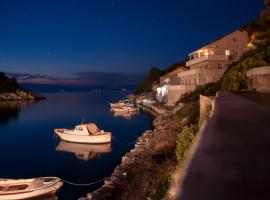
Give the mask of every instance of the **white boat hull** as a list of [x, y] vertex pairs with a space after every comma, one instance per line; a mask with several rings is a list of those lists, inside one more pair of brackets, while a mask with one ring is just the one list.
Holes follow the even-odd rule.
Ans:
[[73, 134], [62, 132], [57, 129], [55, 129], [55, 132], [62, 140], [70, 142], [81, 143], [98, 144], [103, 143], [107, 143], [111, 142], [111, 133], [102, 134], [96, 135], [83, 135]]
[[122, 108], [114, 108], [114, 112], [117, 113], [131, 113], [139, 111], [136, 109], [138, 108], [130, 107], [124, 107]]
[[126, 105], [123, 103], [110, 103], [110, 107], [113, 108], [121, 108]]
[[[29, 199], [55, 194], [62, 186], [63, 184], [64, 183], [59, 180], [60, 181], [55, 182], [52, 184], [48, 184], [47, 186], [43, 186], [43, 187], [30, 190], [26, 190], [2, 193], [0, 193], [0, 200], [20, 200]], [[14, 184], [22, 184], [24, 183], [20, 183], [20, 180], [18, 180], [18, 183]]]

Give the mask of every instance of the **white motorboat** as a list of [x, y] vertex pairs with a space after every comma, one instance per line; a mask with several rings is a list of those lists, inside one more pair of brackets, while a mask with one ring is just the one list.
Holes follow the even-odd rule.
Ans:
[[122, 108], [125, 104], [123, 102], [119, 101], [118, 103], [110, 103], [110, 107], [113, 108]]
[[33, 198], [40, 197], [46, 195], [54, 194], [60, 189], [63, 184], [63, 183], [60, 178], [56, 177], [39, 177], [41, 178], [25, 179], [20, 179], [16, 180], [12, 179], [0, 179], [0, 200], [17, 200]]
[[111, 143], [97, 144], [87, 144], [73, 143], [64, 141], [60, 141], [60, 142], [56, 148], [57, 151], [62, 151], [72, 153], [74, 153], [76, 157], [80, 160], [89, 160], [95, 157], [100, 153], [107, 153], [111, 152]]
[[123, 107], [119, 108], [115, 108], [112, 110], [116, 113], [128, 113], [129, 112], [129, 108], [127, 107]]
[[123, 100], [116, 103], [110, 103], [110, 107], [114, 109], [115, 108], [123, 108], [125, 106], [133, 106], [133, 104], [131, 100], [125, 99], [127, 100]]
[[112, 110], [116, 113], [131, 113], [139, 111], [138, 110], [138, 109], [132, 106], [125, 106], [121, 108], [115, 108]]
[[95, 123], [91, 123], [87, 124], [82, 124], [78, 125], [73, 129], [56, 129], [54, 130], [57, 135], [63, 140], [65, 141], [79, 143], [90, 143], [94, 144], [105, 143], [111, 142], [111, 132], [106, 132], [102, 130], [98, 129], [98, 128]]

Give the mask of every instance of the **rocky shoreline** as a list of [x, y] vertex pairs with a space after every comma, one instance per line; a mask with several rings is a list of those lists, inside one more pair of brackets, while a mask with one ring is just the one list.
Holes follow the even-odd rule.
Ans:
[[103, 186], [93, 192], [87, 194], [87, 197], [82, 197], [78, 200], [96, 200], [115, 199], [119, 200], [123, 199], [130, 199], [132, 196], [132, 199], [151, 199], [151, 190], [154, 181], [157, 177], [156, 176], [163, 170], [161, 165], [165, 162], [171, 162], [167, 158], [171, 156], [166, 154], [159, 154], [163, 151], [158, 151], [157, 142], [160, 138], [158, 137], [164, 137], [164, 133], [166, 128], [168, 113], [167, 111], [161, 108], [158, 108], [152, 105], [140, 105], [140, 107], [148, 111], [156, 117], [154, 121], [153, 120], [154, 129], [145, 131], [138, 139], [133, 149], [132, 149], [122, 157], [122, 161], [120, 165], [117, 166], [111, 176], [105, 179]]
[[15, 90], [17, 91], [11, 92], [5, 92], [0, 94], [0, 101], [6, 101], [23, 100], [38, 100], [45, 99], [45, 97], [33, 92], [28, 91], [20, 89]]

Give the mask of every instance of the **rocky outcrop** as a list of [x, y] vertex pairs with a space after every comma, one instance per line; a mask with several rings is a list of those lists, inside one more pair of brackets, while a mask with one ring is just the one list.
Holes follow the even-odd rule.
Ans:
[[15, 78], [13, 78], [3, 72], [0, 72], [0, 101], [22, 100], [34, 100], [45, 99], [45, 97], [31, 91], [28, 91], [20, 87]]
[[19, 100], [39, 100], [44, 99], [46, 98], [42, 96], [33, 92], [28, 91], [21, 89], [17, 89], [16, 91], [12, 92], [8, 92], [0, 93], [0, 101], [4, 101]]

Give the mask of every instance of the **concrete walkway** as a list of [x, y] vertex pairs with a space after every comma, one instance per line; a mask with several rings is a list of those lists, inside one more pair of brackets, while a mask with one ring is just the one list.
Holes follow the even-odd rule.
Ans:
[[270, 199], [270, 106], [270, 102], [269, 95], [262, 96], [257, 94], [248, 94], [240, 95], [228, 92], [219, 92], [216, 101], [213, 116], [208, 122], [201, 136], [194, 154], [190, 161], [182, 183], [181, 192], [176, 199], [183, 200], [231, 200]]

